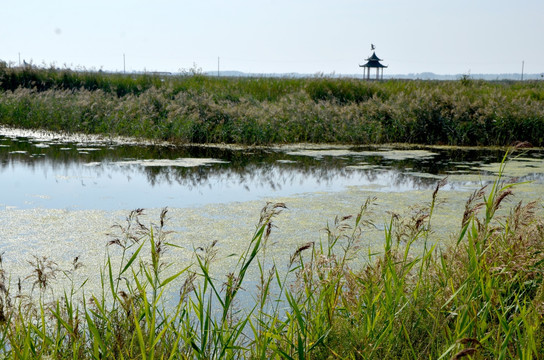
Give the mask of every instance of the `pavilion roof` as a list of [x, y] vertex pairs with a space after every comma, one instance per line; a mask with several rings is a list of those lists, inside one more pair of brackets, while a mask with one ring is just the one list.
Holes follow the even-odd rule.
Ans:
[[366, 59], [367, 61], [368, 62], [363, 65], [359, 65], [360, 67], [375, 68], [386, 68], [388, 67], [380, 63], [381, 59], [376, 56], [375, 52], [373, 52], [372, 56]]
[[374, 51], [372, 55], [368, 58], [364, 60], [371, 61], [382, 61], [383, 59], [378, 58], [376, 54], [375, 53]]
[[358, 65], [361, 67], [379, 68], [385, 68], [389, 67], [378, 62], [370, 62], [370, 61], [363, 65]]

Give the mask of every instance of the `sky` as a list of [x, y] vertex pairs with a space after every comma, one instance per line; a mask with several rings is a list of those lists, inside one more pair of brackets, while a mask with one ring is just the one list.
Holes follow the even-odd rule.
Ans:
[[25, 61], [37, 65], [111, 71], [163, 71], [172, 72], [196, 70], [211, 71], [240, 71], [249, 73], [362, 74], [361, 64], [372, 54], [371, 44], [375, 45], [376, 53], [388, 67], [383, 74], [414, 74], [428, 72], [438, 74], [521, 73], [544, 73], [544, 0], [538, 0], [304, 0], [147, 0], [34, 0], [12, 1], [0, 0], [0, 60], [16, 65]]

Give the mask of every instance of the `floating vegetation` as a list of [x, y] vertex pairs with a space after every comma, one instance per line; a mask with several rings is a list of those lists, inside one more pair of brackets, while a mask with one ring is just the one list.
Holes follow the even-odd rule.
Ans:
[[213, 164], [227, 164], [228, 162], [223, 160], [207, 158], [182, 158], [180, 159], [174, 159], [170, 160], [166, 159], [151, 159], [137, 160], [117, 161], [113, 163], [116, 165], [122, 166], [135, 165], [149, 167], [195, 167], [208, 165]]
[[409, 150], [389, 149], [385, 149], [381, 151], [357, 151], [345, 149], [298, 149], [300, 150], [286, 152], [286, 154], [293, 156], [306, 156], [318, 158], [321, 158], [325, 156], [336, 157], [356, 156], [363, 157], [378, 156], [388, 160], [424, 159], [431, 158], [438, 154], [436, 154], [428, 150]]
[[418, 159], [425, 159], [432, 158], [438, 154], [427, 150], [405, 150], [387, 149], [382, 151], [376, 151], [372, 152], [370, 151], [365, 151], [360, 153], [361, 156], [380, 156], [388, 160], [395, 160]]
[[320, 158], [325, 156], [338, 157], [353, 156], [362, 155], [361, 153], [354, 151], [347, 150], [343, 149], [322, 149], [318, 150], [308, 149], [301, 149], [299, 150], [286, 152], [287, 155], [296, 156], [307, 156], [311, 157]]
[[379, 168], [379, 166], [377, 165], [373, 165], [366, 163], [363, 162], [356, 165], [352, 165], [346, 166], [346, 169], [349, 170], [373, 170]]
[[77, 150], [79, 152], [85, 152], [98, 151], [102, 149], [95, 147], [78, 147]]
[[[544, 178], [544, 159], [518, 157], [513, 159], [509, 163], [508, 168], [508, 172], [509, 176], [514, 177], [521, 178], [529, 176], [535, 174], [540, 174], [540, 178]], [[475, 169], [488, 172], [494, 175], [498, 174], [501, 169], [500, 163], [492, 163], [488, 164], [484, 164]]]
[[275, 161], [282, 164], [296, 164], [297, 162], [293, 160], [283, 159], [280, 159], [278, 160]]

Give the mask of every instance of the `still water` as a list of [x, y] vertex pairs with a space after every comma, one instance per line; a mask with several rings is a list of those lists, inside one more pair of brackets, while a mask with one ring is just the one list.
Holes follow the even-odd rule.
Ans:
[[[323, 228], [337, 215], [354, 214], [367, 197], [377, 197], [371, 220], [378, 225], [364, 236], [365, 245], [379, 247], [389, 212], [409, 212], [410, 207], [428, 203], [438, 181], [447, 176], [447, 184], [441, 191], [442, 206], [436, 211], [437, 236], [443, 239], [456, 230], [467, 198], [476, 189], [494, 180], [506, 149], [383, 146], [364, 147], [303, 145], [260, 148], [217, 146], [173, 146], [165, 144], [140, 144], [125, 140], [82, 137], [65, 137], [54, 134], [0, 129], [0, 252], [16, 276], [24, 276], [31, 255], [49, 256], [62, 266], [78, 255], [91, 272], [103, 263], [105, 245], [113, 224], [123, 222], [130, 209], [147, 208], [145, 221], [156, 222], [161, 208], [169, 207], [169, 227], [175, 231], [170, 242], [179, 246], [168, 255], [176, 262], [190, 262], [194, 248], [218, 240], [219, 257], [229, 267], [229, 253], [238, 253], [246, 246], [263, 205], [268, 201], [286, 203], [288, 209], [277, 219], [273, 237], [278, 258], [286, 258], [301, 243], [323, 239]], [[518, 186], [517, 199], [527, 201], [540, 198], [544, 192], [544, 149], [529, 149], [514, 154], [505, 171], [506, 178], [528, 183]]]
[[[404, 192], [432, 188], [438, 179], [452, 174], [457, 176], [446, 189], [458, 189], [471, 184], [470, 178], [458, 179], [460, 174], [471, 175], [486, 173], [483, 166], [501, 161], [505, 150], [417, 148], [343, 147], [293, 147], [242, 149], [223, 147], [207, 147], [127, 144], [119, 141], [70, 141], [60, 138], [45, 138], [24, 136], [16, 133], [0, 134], [0, 186], [3, 190], [0, 204], [3, 208], [18, 209], [42, 208], [47, 209], [90, 209], [109, 210], [165, 207], [193, 207], [208, 204], [248, 201], [272, 197], [292, 196], [297, 194], [341, 191], [353, 186], [373, 188], [376, 192]], [[521, 181], [528, 179], [542, 182], [542, 173], [522, 173]], [[542, 159], [543, 151], [533, 150], [524, 155], [532, 159]]]

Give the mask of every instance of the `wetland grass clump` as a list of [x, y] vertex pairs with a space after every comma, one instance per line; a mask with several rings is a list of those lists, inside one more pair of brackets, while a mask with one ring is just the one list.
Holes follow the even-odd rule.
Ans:
[[[325, 238], [298, 245], [287, 260], [271, 257], [273, 221], [286, 208], [285, 204], [267, 204], [262, 210], [254, 233], [232, 269], [225, 269], [219, 276], [214, 268], [217, 241], [195, 248], [191, 264], [164, 263], [164, 251], [176, 251], [176, 245], [169, 243], [167, 209], [162, 211], [157, 224], [148, 225], [141, 222], [142, 208], [131, 212], [124, 223], [113, 228], [104, 264], [99, 272], [101, 288], [93, 293], [86, 290], [86, 281], [77, 282], [74, 274], [80, 266], [76, 257], [72, 269], [62, 271], [49, 258], [35, 257], [30, 263], [30, 292], [26, 292], [20, 281], [12, 288], [7, 270], [0, 266], [0, 355], [4, 358], [146, 359], [151, 358], [192, 359], [462, 359], [537, 359], [544, 353], [544, 226], [541, 202], [519, 203], [499, 211], [513, 195], [514, 184], [502, 182], [503, 165], [495, 182], [474, 192], [467, 201], [458, 232], [453, 238], [431, 243], [429, 235], [438, 224], [432, 222], [433, 211], [440, 202], [439, 182], [428, 205], [412, 210], [407, 218], [392, 214], [384, 229], [383, 251], [366, 254], [361, 246], [376, 199], [368, 199], [355, 216], [337, 217], [325, 230]], [[62, 292], [51, 292], [51, 281], [65, 275], [72, 286]], [[365, 256], [368, 260], [357, 267], [351, 260]], [[252, 300], [241, 301], [241, 295]]]
[[527, 142], [535, 146], [544, 146], [544, 81], [512, 82], [491, 82], [462, 79], [458, 81], [418, 81], [391, 80], [380, 82], [369, 82], [356, 79], [315, 77], [311, 78], [231, 78], [207, 76], [197, 71], [179, 75], [119, 74], [28, 66], [12, 68], [0, 62], [0, 124], [16, 127], [111, 135], [131, 136], [178, 143], [219, 143], [262, 144], [303, 142], [320, 143], [372, 144], [396, 142], [400, 143], [466, 145], [510, 145], [515, 142]]

